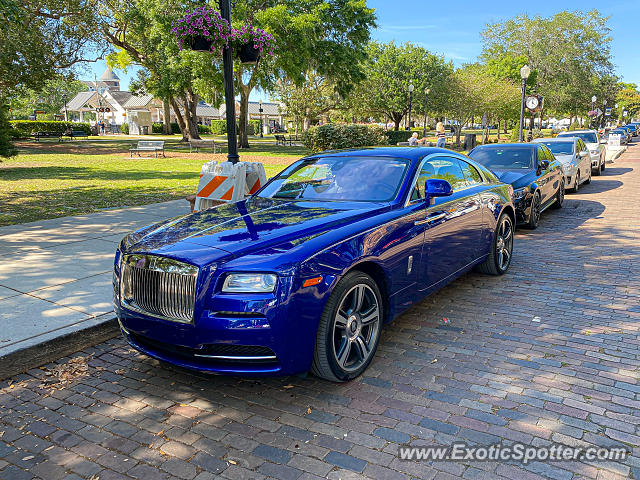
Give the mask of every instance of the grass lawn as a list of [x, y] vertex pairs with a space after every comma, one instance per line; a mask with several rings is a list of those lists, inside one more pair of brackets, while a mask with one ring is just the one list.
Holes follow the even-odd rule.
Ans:
[[[49, 218], [90, 213], [102, 209], [146, 204], [183, 198], [187, 195], [195, 193], [202, 163], [214, 159], [226, 159], [226, 146], [221, 154], [214, 155], [208, 150], [190, 154], [189, 149], [180, 144], [178, 136], [165, 137], [153, 135], [153, 139], [165, 139], [166, 158], [129, 158], [128, 149], [138, 138], [121, 136], [61, 142], [47, 140], [18, 142], [19, 153], [15, 158], [0, 160], [0, 226], [34, 221]], [[273, 139], [253, 139], [249, 150], [240, 150], [241, 161], [263, 161], [268, 177], [272, 176], [294, 161], [309, 153], [305, 148], [275, 146]], [[222, 137], [215, 137], [222, 143], [227, 140]]]

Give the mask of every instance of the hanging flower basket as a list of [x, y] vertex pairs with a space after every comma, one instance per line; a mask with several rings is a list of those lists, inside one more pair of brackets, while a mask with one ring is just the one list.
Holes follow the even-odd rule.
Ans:
[[260, 57], [260, 50], [254, 47], [253, 43], [247, 43], [245, 44], [241, 44], [238, 50], [238, 56], [242, 64], [256, 64]]
[[231, 34], [236, 51], [238, 57], [243, 64], [256, 64], [263, 55], [274, 55], [276, 45], [274, 37], [261, 28], [255, 27], [249, 24], [246, 24], [239, 29], [233, 29]]
[[181, 50], [185, 49], [189, 49], [197, 51], [207, 51], [211, 52], [222, 51], [223, 47], [229, 44], [232, 37], [232, 32], [229, 23], [221, 17], [220, 13], [209, 7], [199, 7], [191, 11], [187, 11], [183, 17], [173, 22], [171, 32], [175, 34]]

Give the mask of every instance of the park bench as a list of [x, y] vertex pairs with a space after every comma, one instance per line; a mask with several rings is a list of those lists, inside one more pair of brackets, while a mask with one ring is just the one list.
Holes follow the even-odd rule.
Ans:
[[70, 139], [79, 138], [81, 137], [88, 138], [89, 135], [84, 131], [82, 130], [72, 130], [72, 131], [64, 135], [70, 137]]
[[197, 154], [200, 148], [212, 148], [215, 155], [220, 146], [213, 140], [190, 140], [189, 143], [190, 152], [191, 154], [194, 150]]
[[447, 143], [449, 141], [453, 142], [454, 132], [448, 131], [446, 132], [445, 133], [445, 143]]
[[152, 141], [146, 140], [139, 140], [136, 147], [130, 148], [130, 157], [132, 159], [133, 153], [137, 153], [139, 157], [142, 152], [154, 152], [156, 159], [158, 156], [158, 152], [162, 153], [163, 158], [165, 155], [164, 150], [164, 146], [165, 142], [157, 140]]
[[37, 142], [42, 138], [58, 138], [58, 141], [62, 141], [62, 136], [63, 134], [59, 132], [48, 131], [45, 131], [41, 132], [34, 132], [33, 136]]
[[284, 135], [275, 135], [276, 145], [282, 145], [284, 146], [288, 144], [290, 146], [292, 146], [292, 141], [291, 139], [287, 139]]

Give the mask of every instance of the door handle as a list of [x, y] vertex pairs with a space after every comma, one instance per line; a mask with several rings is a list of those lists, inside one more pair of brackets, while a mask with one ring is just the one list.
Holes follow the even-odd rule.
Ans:
[[440, 220], [446, 217], [447, 213], [440, 213], [438, 214], [434, 214], [429, 216], [424, 219], [415, 221], [413, 225], [422, 225], [436, 221]]

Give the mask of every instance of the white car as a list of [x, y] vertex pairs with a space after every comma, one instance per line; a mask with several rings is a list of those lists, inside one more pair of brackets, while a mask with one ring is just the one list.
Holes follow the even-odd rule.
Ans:
[[605, 169], [606, 153], [606, 147], [599, 134], [596, 130], [576, 130], [574, 131], [560, 132], [556, 138], [565, 137], [580, 137], [586, 145], [589, 151], [591, 159], [591, 166], [593, 174], [597, 176]]
[[554, 138], [540, 138], [533, 140], [533, 143], [541, 143], [547, 146], [551, 151], [556, 159], [562, 164], [565, 176], [565, 187], [575, 192], [579, 190], [581, 184], [589, 184], [592, 178], [591, 159], [590, 154], [585, 144], [581, 138], [563, 136]]

